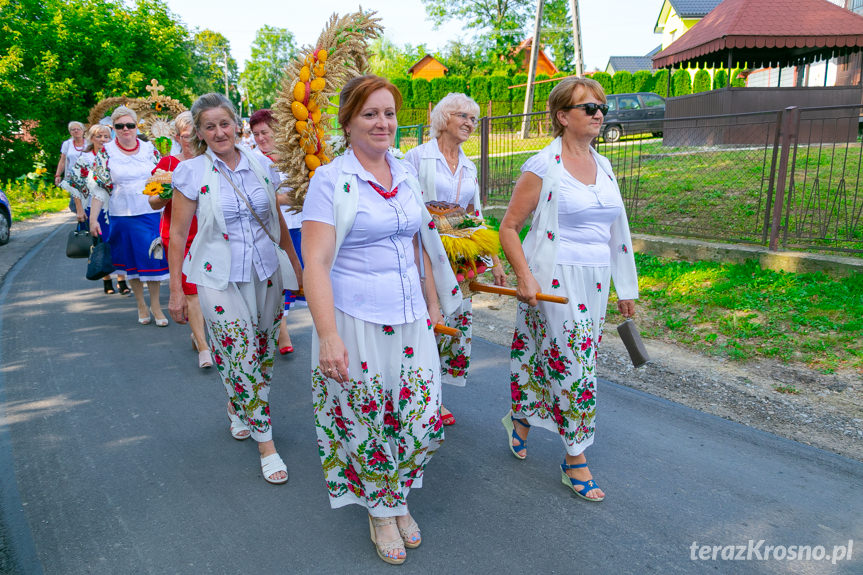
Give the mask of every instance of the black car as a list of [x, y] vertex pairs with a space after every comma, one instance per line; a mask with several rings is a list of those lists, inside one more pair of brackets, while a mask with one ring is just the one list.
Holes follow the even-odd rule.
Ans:
[[605, 116], [602, 137], [607, 142], [616, 142], [621, 136], [644, 133], [650, 133], [658, 137], [662, 133], [665, 110], [665, 99], [653, 93], [631, 93], [627, 94], [616, 94], [607, 96], [607, 101], [609, 108], [608, 114]]
[[3, 191], [0, 189], [0, 245], [8, 243], [10, 236], [10, 232], [12, 220], [11, 208], [8, 199]]

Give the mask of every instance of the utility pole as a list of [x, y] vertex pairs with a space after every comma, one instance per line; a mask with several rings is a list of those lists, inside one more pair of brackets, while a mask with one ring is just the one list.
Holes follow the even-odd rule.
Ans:
[[573, 42], [575, 51], [576, 63], [576, 75], [580, 77], [584, 77], [583, 52], [581, 38], [580, 23], [579, 4], [578, 0], [570, 0], [570, 6], [572, 15], [573, 27]]
[[523, 113], [525, 114], [523, 117], [521, 135], [522, 139], [528, 139], [530, 130], [530, 117], [526, 115], [532, 111], [534, 96], [534, 85], [539, 52], [540, 48], [540, 36], [542, 21], [542, 17], [544, 0], [538, 0], [533, 40], [532, 41], [531, 54], [528, 75], [528, 83], [526, 91]]
[[224, 61], [225, 83], [225, 94], [226, 98], [229, 98], [229, 82], [228, 61], [228, 57], [226, 49], [223, 49]]

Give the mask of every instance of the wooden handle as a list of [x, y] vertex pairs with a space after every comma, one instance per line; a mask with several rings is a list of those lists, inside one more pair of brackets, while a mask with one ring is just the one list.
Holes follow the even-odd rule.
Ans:
[[296, 290], [288, 290], [293, 296], [298, 297], [304, 297], [304, 292], [303, 288], [300, 288]]
[[[482, 292], [516, 297], [517, 293], [516, 289], [479, 283], [474, 281], [469, 284], [470, 289], [477, 292]], [[557, 296], [540, 293], [536, 295], [537, 300], [553, 303], [567, 304], [569, 301], [567, 297]]]
[[442, 324], [434, 324], [434, 333], [444, 335], [455, 337], [461, 336], [461, 332], [458, 329], [451, 327], [446, 326]]

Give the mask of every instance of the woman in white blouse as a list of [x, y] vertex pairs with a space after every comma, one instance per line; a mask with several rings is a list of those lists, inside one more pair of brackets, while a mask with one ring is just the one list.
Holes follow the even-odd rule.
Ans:
[[[150, 257], [149, 246], [159, 235], [160, 213], [152, 211], [143, 191], [160, 156], [153, 144], [137, 138], [137, 114], [126, 106], [118, 106], [111, 115], [116, 138], [105, 145], [96, 157], [89, 185], [91, 194], [90, 230], [93, 235], [103, 235], [98, 218], [101, 209], [106, 205], [110, 224], [110, 234], [106, 236], [111, 248], [112, 262], [117, 271], [125, 273], [137, 303], [138, 323], [144, 325], [151, 323], [151, 312], [157, 326], [166, 328], [168, 321], [161, 308], [159, 298], [161, 281], [168, 278], [167, 260]], [[146, 282], [150, 298], [149, 309], [144, 297], [143, 282]]]
[[407, 548], [420, 546], [421, 534], [406, 505], [409, 491], [422, 485], [424, 468], [444, 438], [440, 415], [440, 369], [432, 326], [441, 319], [441, 308], [449, 314], [461, 303], [461, 295], [415, 178], [388, 150], [394, 139], [401, 96], [393, 84], [378, 76], [363, 76], [350, 80], [341, 91], [338, 119], [350, 147], [345, 154], [316, 170], [303, 205], [303, 244], [305, 292], [314, 322], [312, 349], [312, 380], [316, 430], [331, 508], [357, 503], [368, 510], [371, 536], [381, 560], [395, 564], [404, 563]]
[[[526, 441], [531, 425], [548, 429], [560, 435], [565, 451], [561, 480], [578, 496], [591, 501], [601, 501], [605, 496], [587, 467], [584, 451], [593, 443], [596, 406], [596, 353], [601, 339], [609, 292], [609, 277], [613, 278], [620, 312], [627, 317], [633, 316], [638, 287], [630, 234], [622, 198], [609, 161], [591, 148], [591, 143], [599, 134], [607, 107], [605, 95], [599, 83], [591, 79], [571, 78], [562, 80], [549, 95], [549, 109], [555, 138], [550, 145], [525, 163], [500, 228], [500, 241], [517, 277], [519, 304], [512, 347], [510, 368], [512, 411], [504, 417], [510, 451], [519, 459], [527, 457]], [[542, 292], [569, 297], [569, 304], [537, 302], [536, 294]], [[531, 212], [535, 213], [523, 247], [518, 232]]]
[[[275, 188], [277, 175], [269, 160], [236, 143], [239, 120], [232, 104], [222, 94], [210, 93], [199, 97], [191, 108], [195, 130], [194, 146], [197, 156], [180, 163], [173, 172], [172, 217], [169, 242], [170, 292], [169, 311], [176, 322], [187, 323], [188, 307], [182, 287], [182, 273], [197, 286], [199, 302], [210, 337], [214, 362], [227, 394], [231, 435], [238, 441], [252, 437], [257, 442], [263, 478], [270, 483], [281, 484], [288, 480], [287, 469], [274, 446], [268, 397], [274, 359], [276, 336], [282, 312], [284, 273], [299, 275], [299, 265], [284, 221], [276, 204]], [[281, 270], [274, 240], [291, 258], [294, 270]], [[198, 231], [185, 258], [184, 251], [193, 215], [197, 215]]]
[[86, 145], [85, 136], [85, 129], [83, 123], [76, 121], [71, 121], [68, 125], [69, 139], [64, 141], [61, 147], [61, 153], [54, 179], [55, 185], [59, 185], [61, 180], [68, 179], [77, 159], [84, 151]]
[[[442, 201], [461, 205], [467, 213], [482, 216], [476, 166], [464, 153], [461, 146], [471, 136], [478, 122], [479, 106], [474, 100], [462, 93], [450, 93], [436, 105], [431, 114], [430, 141], [408, 151], [404, 159], [415, 168], [423, 193], [424, 201]], [[459, 386], [465, 386], [470, 362], [472, 331], [472, 300], [466, 297], [459, 309], [444, 319], [445, 325], [460, 330], [461, 336], [457, 338], [445, 335], [438, 335], [438, 344], [443, 382]], [[506, 275], [496, 254], [492, 259], [492, 274], [496, 285], [505, 286]], [[443, 425], [455, 424], [455, 416], [442, 405], [441, 409]]]

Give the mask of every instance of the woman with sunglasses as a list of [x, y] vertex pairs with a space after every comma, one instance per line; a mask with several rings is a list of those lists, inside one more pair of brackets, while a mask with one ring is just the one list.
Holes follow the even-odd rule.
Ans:
[[[117, 270], [125, 273], [136, 299], [138, 323], [144, 325], [151, 323], [151, 312], [157, 326], [166, 327], [169, 323], [159, 303], [160, 282], [168, 278], [168, 267], [166, 259], [155, 259], [150, 256], [150, 245], [159, 235], [160, 213], [152, 210], [143, 191], [150, 176], [160, 157], [152, 143], [143, 141], [137, 137], [137, 114], [129, 108], [120, 105], [111, 115], [116, 137], [105, 145], [96, 157], [90, 189], [92, 195], [90, 219], [91, 234], [101, 236], [103, 232], [97, 218], [102, 207], [106, 205], [111, 228], [107, 239], [111, 248], [112, 263]], [[146, 282], [150, 297], [149, 309], [144, 297], [142, 282]]]
[[[474, 100], [462, 93], [450, 93], [435, 106], [431, 113], [430, 141], [408, 151], [404, 159], [412, 165], [418, 175], [425, 201], [442, 201], [460, 205], [467, 213], [482, 217], [476, 166], [464, 153], [462, 146], [469, 138], [477, 125], [480, 108]], [[464, 387], [470, 362], [472, 326], [472, 298], [465, 298], [458, 310], [446, 317], [443, 323], [462, 332], [460, 338], [444, 335], [437, 336], [441, 366], [442, 382]], [[491, 269], [495, 285], [505, 285], [506, 276], [499, 259], [495, 255]], [[455, 416], [442, 405], [441, 416], [443, 425], [454, 425]]]
[[[600, 132], [606, 110], [606, 97], [600, 84], [592, 79], [570, 78], [562, 80], [551, 92], [548, 102], [555, 140], [525, 163], [500, 228], [500, 242], [516, 275], [519, 304], [511, 352], [510, 375], [513, 410], [503, 418], [509, 448], [519, 460], [527, 457], [527, 436], [531, 427], [543, 427], [560, 435], [566, 453], [561, 468], [562, 482], [580, 497], [589, 501], [602, 501], [605, 495], [588, 469], [584, 452], [594, 441], [596, 406], [596, 352], [601, 339], [609, 293], [609, 278], [614, 279], [619, 311], [628, 318], [634, 314], [634, 299], [638, 297], [638, 284], [629, 228], [621, 196], [610, 162], [590, 146]], [[569, 297], [569, 304], [537, 302], [536, 295], [540, 292]], [[533, 211], [531, 228], [522, 246], [518, 232]]]

